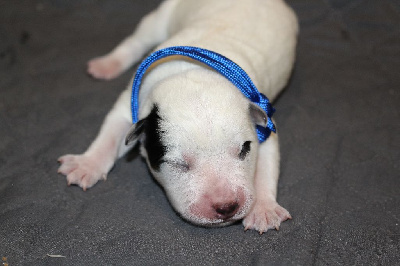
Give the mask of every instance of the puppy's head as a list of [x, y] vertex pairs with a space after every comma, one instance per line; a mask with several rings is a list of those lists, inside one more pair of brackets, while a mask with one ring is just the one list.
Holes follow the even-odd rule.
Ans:
[[193, 223], [205, 226], [215, 226], [228, 224], [243, 218], [251, 208], [254, 198], [254, 192], [253, 182], [255, 171], [258, 148], [258, 141], [255, 129], [255, 124], [264, 124], [266, 120], [265, 113], [242, 95], [240, 91], [224, 78], [217, 74], [208, 70], [195, 70], [182, 75], [169, 78], [156, 86], [144, 104], [140, 112], [142, 119], [134, 125], [127, 138], [128, 141], [138, 139], [142, 145], [142, 154], [145, 158], [153, 175], [164, 188], [172, 205], [181, 216]]

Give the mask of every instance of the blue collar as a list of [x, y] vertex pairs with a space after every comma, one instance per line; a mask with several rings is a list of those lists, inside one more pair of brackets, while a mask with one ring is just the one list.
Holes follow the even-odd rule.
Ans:
[[214, 69], [224, 76], [229, 80], [250, 100], [262, 108], [266, 113], [268, 117], [267, 125], [265, 128], [256, 124], [256, 129], [258, 137], [260, 143], [264, 142], [272, 132], [276, 132], [275, 126], [272, 121], [271, 118], [275, 110], [270, 103], [267, 97], [258, 91], [250, 78], [244, 70], [234, 62], [219, 54], [202, 48], [186, 46], [175, 46], [166, 48], [156, 51], [149, 56], [142, 62], [137, 71], [132, 86], [131, 106], [133, 123], [138, 122], [138, 115], [139, 103], [138, 99], [139, 95], [139, 89], [144, 75], [149, 66], [158, 60], [169, 56], [178, 55], [189, 57], [205, 64]]

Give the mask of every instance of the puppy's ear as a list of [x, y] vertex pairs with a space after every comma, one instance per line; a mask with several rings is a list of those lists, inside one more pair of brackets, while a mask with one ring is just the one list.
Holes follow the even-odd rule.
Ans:
[[268, 119], [267, 115], [262, 108], [257, 105], [253, 103], [250, 103], [249, 107], [250, 115], [252, 119], [253, 122], [257, 125], [261, 126], [265, 128], [267, 125]]
[[134, 140], [135, 142], [144, 131], [146, 121], [146, 117], [145, 119], [140, 120], [135, 124], [131, 127], [125, 139], [125, 145], [128, 145], [131, 144]]

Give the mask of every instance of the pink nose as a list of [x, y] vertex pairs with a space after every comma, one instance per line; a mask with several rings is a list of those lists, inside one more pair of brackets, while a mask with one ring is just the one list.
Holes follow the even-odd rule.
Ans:
[[234, 216], [237, 212], [239, 208], [239, 206], [238, 202], [235, 201], [235, 202], [226, 203], [222, 204], [214, 204], [213, 207], [215, 209], [216, 215], [217, 218], [220, 219], [226, 220]]

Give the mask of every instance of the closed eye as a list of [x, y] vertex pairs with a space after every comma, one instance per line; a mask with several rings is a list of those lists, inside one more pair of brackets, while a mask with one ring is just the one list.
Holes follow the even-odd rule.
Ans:
[[191, 169], [189, 164], [184, 161], [163, 161], [168, 164], [174, 168], [180, 171], [185, 173], [189, 171]]
[[238, 156], [240, 160], [244, 160], [248, 154], [251, 148], [251, 141], [247, 141], [243, 143], [241, 150]]

